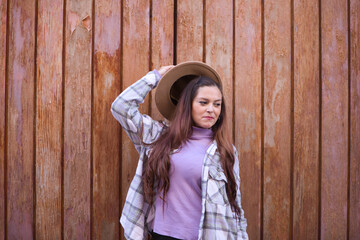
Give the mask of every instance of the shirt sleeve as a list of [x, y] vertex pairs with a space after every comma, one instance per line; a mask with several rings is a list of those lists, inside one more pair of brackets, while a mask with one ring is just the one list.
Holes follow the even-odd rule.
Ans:
[[123, 91], [114, 101], [111, 106], [111, 111], [116, 120], [120, 123], [127, 134], [135, 146], [135, 147], [139, 153], [143, 142], [149, 144], [155, 141], [162, 131], [164, 125], [157, 121], [153, 120], [150, 116], [140, 113], [139, 109], [139, 105], [143, 103], [146, 96], [150, 91], [156, 87], [160, 79], [160, 74], [155, 71], [151, 71], [139, 80]]
[[240, 209], [241, 214], [240, 217], [239, 228], [239, 232], [238, 239], [248, 240], [248, 235], [246, 231], [247, 225], [247, 221], [245, 217], [244, 218], [244, 213], [243, 209], [241, 205], [241, 198], [240, 185], [239, 166], [238, 152], [237, 151], [234, 146], [235, 163], [234, 164], [234, 173], [236, 181], [237, 187], [237, 192], [236, 201]]

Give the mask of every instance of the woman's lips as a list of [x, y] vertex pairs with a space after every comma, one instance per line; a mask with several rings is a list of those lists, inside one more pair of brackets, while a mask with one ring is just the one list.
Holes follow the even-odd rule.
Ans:
[[214, 118], [210, 116], [206, 116], [203, 118], [208, 119], [214, 119]]

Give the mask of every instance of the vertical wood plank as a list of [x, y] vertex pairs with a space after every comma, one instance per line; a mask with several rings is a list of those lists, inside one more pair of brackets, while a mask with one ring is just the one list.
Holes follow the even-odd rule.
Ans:
[[[150, 52], [149, 47], [149, 30], [150, 32], [149, 23], [149, 16], [150, 4], [148, 0], [123, 0], [123, 7], [123, 63], [122, 84], [123, 90], [146, 74], [149, 69], [149, 56]], [[124, 131], [122, 131], [122, 158], [121, 167], [122, 177], [121, 181], [122, 197], [122, 206], [123, 206], [129, 186], [134, 176], [139, 156], [133, 144]], [[148, 99], [140, 107], [140, 113], [148, 113], [149, 105]]]
[[[173, 65], [174, 28], [174, 1], [162, 0], [152, 1], [152, 32], [151, 47], [152, 45], [151, 54], [151, 68], [159, 69], [162, 66], [169, 65]], [[158, 120], [163, 119], [156, 106], [155, 100], [155, 95], [156, 89], [151, 92], [151, 118]]]
[[290, 239], [290, 166], [291, 128], [290, 121], [291, 71], [291, 56], [290, 1], [283, 0], [274, 2], [264, 2], [264, 31], [265, 36], [264, 49], [264, 136], [264, 213], [263, 239]]
[[65, 87], [64, 134], [64, 239], [90, 239], [90, 201], [91, 197], [90, 188], [91, 142], [91, 63], [92, 37], [92, 0], [83, 1], [69, 0], [66, 3], [66, 42]]
[[294, 180], [292, 188], [294, 193], [293, 234], [294, 239], [317, 239], [319, 228], [318, 216], [319, 212], [319, 112], [319, 26], [319, 7], [317, 1], [313, 2], [295, 0], [294, 3], [294, 150]]
[[61, 182], [62, 140], [62, 64], [63, 28], [63, 1], [39, 0], [38, 5], [37, 58], [37, 78], [36, 141], [36, 239], [61, 239]]
[[93, 228], [94, 239], [119, 239], [120, 229], [119, 221], [120, 217], [120, 143], [121, 139], [120, 134], [120, 126], [112, 116], [109, 110], [112, 102], [120, 91], [120, 65], [121, 1], [106, 0], [108, 1], [95, 1], [95, 24], [94, 29], [95, 33], [94, 46], [94, 96], [93, 129], [93, 160], [94, 164], [93, 173]]
[[227, 116], [227, 125], [232, 135], [233, 133], [233, 79], [233, 0], [206, 0], [205, 13], [206, 11], [205, 20], [206, 27], [205, 40], [205, 62], [214, 68], [219, 74], [221, 78], [223, 87], [223, 92], [226, 106]]
[[33, 203], [34, 175], [34, 79], [35, 25], [35, 1], [16, 1], [9, 1], [10, 15], [8, 19], [9, 23], [9, 33], [8, 88], [8, 118], [7, 135], [8, 139], [7, 146], [7, 191], [7, 235], [8, 239], [31, 239], [34, 235], [34, 207]]
[[261, 51], [261, 1], [243, 0], [236, 0], [235, 5], [235, 84], [234, 102], [235, 106], [235, 146], [237, 147], [240, 157], [240, 169], [242, 200], [242, 204], [248, 224], [247, 232], [250, 239], [260, 239], [261, 231], [261, 127]]
[[197, 61], [203, 61], [203, 46], [204, 42], [203, 29], [203, 1], [181, 0], [177, 0], [177, 15], [176, 46], [176, 59], [177, 63], [179, 63], [192, 60]]
[[348, 157], [348, 46], [347, 1], [329, 0], [321, 2], [321, 10], [322, 72], [322, 150], [321, 205], [321, 239], [346, 239], [347, 235], [347, 221]]
[[7, 8], [7, 0], [0, 0], [0, 239], [5, 239], [5, 227], [6, 229], [5, 221], [6, 223], [5, 214], [5, 203], [6, 199], [5, 194], [5, 148], [5, 121], [6, 115], [5, 108], [6, 100], [5, 102], [6, 80], [6, 40]]
[[360, 2], [356, 0], [350, 0], [350, 68], [350, 80], [351, 78], [350, 87], [351, 87], [350, 92], [351, 99], [350, 100], [350, 121], [351, 125], [350, 134], [350, 187], [350, 198], [349, 202], [350, 206], [349, 217], [349, 239], [355, 239], [360, 236], [360, 13]]

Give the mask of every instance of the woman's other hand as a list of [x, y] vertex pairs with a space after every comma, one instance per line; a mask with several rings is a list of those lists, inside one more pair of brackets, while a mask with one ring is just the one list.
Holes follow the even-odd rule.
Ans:
[[163, 75], [170, 70], [170, 69], [174, 67], [174, 65], [167, 65], [169, 66], [164, 66], [160, 67], [160, 69], [158, 71], [161, 76], [165, 76]]

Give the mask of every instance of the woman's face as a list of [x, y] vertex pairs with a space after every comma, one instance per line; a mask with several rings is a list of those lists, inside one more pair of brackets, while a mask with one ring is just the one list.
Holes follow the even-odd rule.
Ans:
[[222, 95], [218, 87], [214, 86], [203, 86], [198, 89], [197, 94], [194, 99], [192, 103], [192, 118], [195, 124], [195, 126], [203, 128], [211, 128], [216, 122], [221, 112]]

